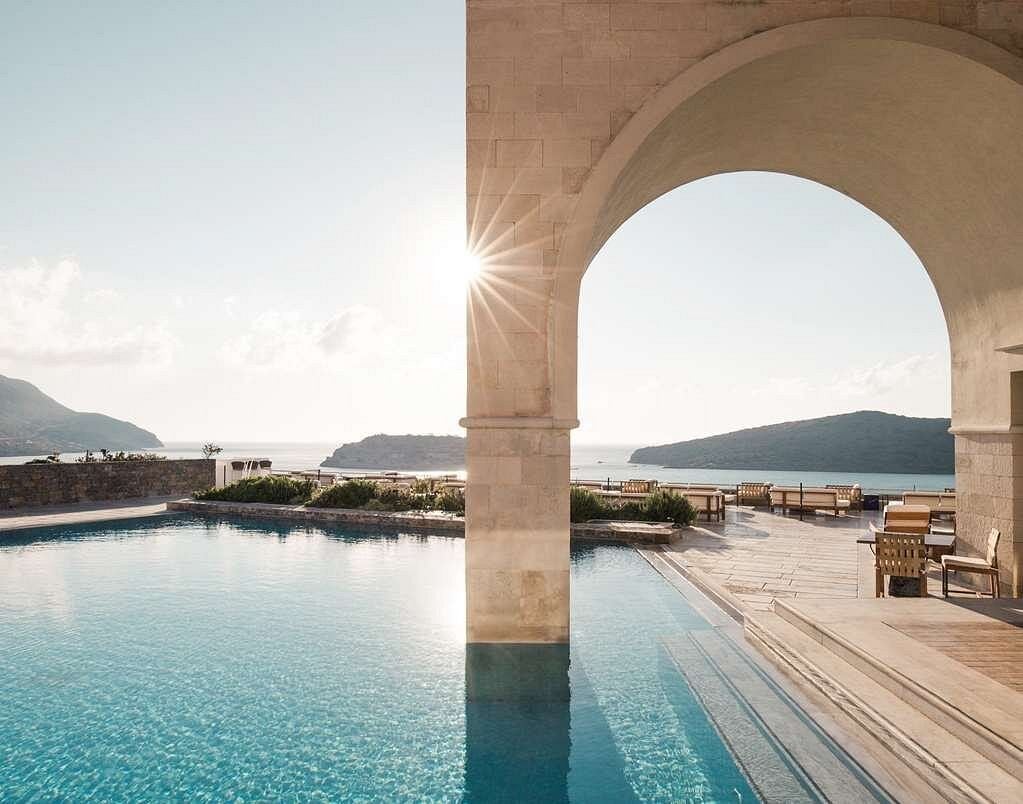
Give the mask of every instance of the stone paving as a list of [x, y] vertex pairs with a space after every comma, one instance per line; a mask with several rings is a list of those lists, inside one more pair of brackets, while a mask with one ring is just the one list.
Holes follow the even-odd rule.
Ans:
[[[709, 581], [721, 585], [750, 610], [768, 611], [774, 598], [843, 598], [874, 597], [873, 557], [869, 547], [856, 542], [859, 535], [868, 529], [871, 521], [880, 521], [878, 512], [862, 512], [839, 516], [805, 514], [802, 522], [797, 514], [779, 515], [769, 513], [765, 508], [728, 507], [725, 523], [698, 524], [681, 540], [666, 548], [703, 573]], [[929, 586], [931, 595], [940, 595], [940, 571], [931, 571]]]

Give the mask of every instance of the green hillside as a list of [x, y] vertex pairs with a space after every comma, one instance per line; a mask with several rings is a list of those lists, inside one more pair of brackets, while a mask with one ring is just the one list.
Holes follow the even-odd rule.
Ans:
[[465, 468], [465, 452], [466, 438], [457, 436], [409, 435], [389, 435], [377, 434], [357, 442], [347, 443], [335, 450], [333, 454], [322, 462], [320, 466], [350, 469], [421, 471], [438, 470], [459, 470]]
[[638, 449], [630, 457], [630, 463], [651, 464], [674, 468], [757, 469], [803, 471], [945, 474], [954, 473], [954, 440], [948, 432], [951, 420], [942, 418], [914, 418], [873, 411], [859, 412], [757, 427], [709, 437]]
[[162, 447], [162, 443], [154, 434], [130, 423], [97, 413], [76, 412], [62, 405], [26, 381], [0, 375], [0, 456], [31, 455], [44, 455], [53, 452], [79, 452], [87, 450], [127, 450]]

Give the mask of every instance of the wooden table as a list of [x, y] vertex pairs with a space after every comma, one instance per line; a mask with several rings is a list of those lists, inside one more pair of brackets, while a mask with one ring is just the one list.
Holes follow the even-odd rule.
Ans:
[[[956, 538], [954, 533], [940, 532], [936, 533], [932, 532], [924, 535], [924, 542], [930, 559], [940, 563], [942, 555], [949, 554], [953, 552]], [[916, 580], [912, 578], [905, 578], [889, 577], [889, 595], [894, 596], [918, 596], [918, 589], [912, 588], [917, 586]], [[860, 535], [857, 539], [857, 544], [867, 544], [872, 546], [876, 543], [874, 531], [868, 530]]]

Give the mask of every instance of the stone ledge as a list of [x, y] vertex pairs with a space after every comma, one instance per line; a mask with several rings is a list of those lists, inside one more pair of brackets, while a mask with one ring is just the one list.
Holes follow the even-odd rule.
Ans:
[[168, 511], [184, 511], [206, 515], [230, 515], [248, 517], [282, 519], [290, 521], [332, 524], [350, 524], [362, 526], [452, 532], [460, 534], [464, 533], [464, 518], [439, 512], [414, 513], [410, 512], [388, 512], [309, 507], [300, 505], [187, 500], [179, 500], [168, 504]]
[[[349, 524], [367, 527], [421, 531], [436, 531], [464, 535], [465, 521], [462, 517], [440, 512], [388, 512], [309, 507], [297, 505], [186, 500], [168, 502], [167, 510], [196, 513], [203, 515], [229, 515], [256, 518], [282, 519], [287, 521], [332, 524]], [[663, 544], [681, 537], [682, 530], [665, 523], [620, 522], [602, 521], [571, 524], [571, 535], [573, 539], [616, 542]]]

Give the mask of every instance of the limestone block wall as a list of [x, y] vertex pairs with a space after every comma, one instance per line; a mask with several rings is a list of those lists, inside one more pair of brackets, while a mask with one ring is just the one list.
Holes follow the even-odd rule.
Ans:
[[919, 20], [969, 32], [1023, 56], [1023, 2], [979, 2], [975, 0], [765, 0], [758, 2], [669, 0], [661, 2], [545, 2], [541, 0], [467, 0], [467, 188], [470, 237], [486, 251], [514, 251], [506, 261], [533, 274], [548, 274], [556, 262], [564, 230], [590, 169], [636, 111], [659, 88], [705, 56], [753, 34], [790, 23], [825, 18], [856, 17], [889, 17]]
[[213, 486], [215, 461], [193, 458], [189, 460], [161, 460], [155, 461], [40, 464], [0, 466], [0, 509], [138, 498], [156, 496], [184, 495]]
[[[957, 554], [985, 556], [986, 537], [992, 527], [1000, 529], [1001, 537], [997, 554], [1000, 567], [1000, 583], [1002, 594], [1018, 597], [1023, 593], [1023, 577], [1021, 563], [1023, 528], [1015, 524], [1023, 521], [1023, 433], [956, 435], [957, 533]], [[957, 581], [986, 589], [982, 580], [965, 575]]]
[[467, 456], [468, 483], [466, 503], [466, 573], [468, 642], [521, 643], [562, 642], [568, 641], [569, 617], [569, 503], [567, 485], [570, 468], [569, 432], [565, 429], [491, 426], [469, 428]]
[[[1023, 175], [1015, 134], [1023, 117], [1016, 57], [1023, 55], [1023, 3], [944, 0], [664, 0], [660, 2], [547, 2], [543, 0], [467, 0], [466, 181], [469, 245], [484, 258], [485, 271], [470, 290], [468, 306], [467, 585], [469, 642], [560, 641], [568, 635], [568, 434], [576, 422], [576, 355], [578, 290], [592, 254], [610, 230], [662, 191], [731, 165], [764, 165], [817, 178], [880, 211], [917, 248], [944, 305], [953, 349], [953, 423], [965, 429], [961, 533], [965, 552], [980, 547], [989, 521], [1003, 523], [1004, 584], [1011, 581], [1016, 493], [1014, 476], [985, 468], [1008, 421], [1007, 394], [992, 391], [1012, 361], [1001, 348], [1023, 343], [1018, 311], [1023, 291], [1017, 279], [1019, 231], [1015, 175]], [[802, 143], [804, 164], [792, 165], [790, 141], [771, 132], [822, 132]], [[698, 112], [674, 119], [670, 105], [688, 97], [690, 77]], [[949, 203], [921, 212], [944, 191], [969, 201], [958, 215]], [[857, 29], [855, 44], [831, 44], [824, 30]], [[875, 125], [915, 103], [901, 128]], [[962, 132], [957, 122], [991, 113], [982, 128]], [[737, 69], [770, 51], [767, 71]], [[947, 103], [940, 128], [918, 122]], [[962, 165], [964, 152], [976, 157], [974, 171], [938, 168]], [[898, 83], [889, 100], [875, 88]], [[745, 117], [760, 99], [761, 118]], [[940, 174], [944, 187], [932, 188], [927, 179]], [[830, 160], [832, 148], [844, 149], [845, 159]], [[794, 81], [807, 93], [786, 96]], [[805, 124], [806, 108], [816, 113], [813, 127]], [[833, 103], [855, 91], [856, 103]], [[950, 142], [963, 145], [943, 159]], [[900, 168], [900, 183], [891, 181], [893, 167]], [[731, 161], [717, 154], [730, 146]], [[862, 142], [865, 131], [880, 141]]]

